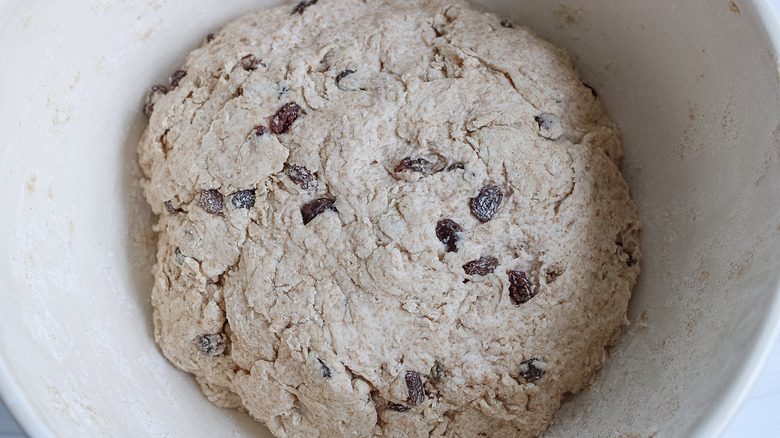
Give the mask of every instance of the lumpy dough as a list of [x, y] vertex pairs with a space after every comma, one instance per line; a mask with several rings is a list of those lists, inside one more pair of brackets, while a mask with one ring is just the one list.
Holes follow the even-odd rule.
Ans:
[[220, 406], [244, 409], [280, 437], [533, 437], [543, 433], [565, 395], [585, 389], [625, 324], [627, 304], [639, 270], [639, 222], [618, 166], [623, 151], [618, 130], [593, 90], [581, 82], [565, 53], [526, 30], [455, 0], [319, 0], [252, 13], [230, 23], [192, 52], [169, 86], [155, 86], [144, 109], [151, 119], [138, 148], [146, 198], [159, 218], [159, 238], [152, 296], [156, 339], [168, 360], [196, 377], [208, 399]]

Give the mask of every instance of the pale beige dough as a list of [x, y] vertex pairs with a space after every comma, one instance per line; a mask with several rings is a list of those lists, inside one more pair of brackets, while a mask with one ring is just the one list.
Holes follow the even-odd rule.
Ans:
[[[618, 130], [593, 92], [581, 83], [565, 53], [521, 27], [503, 27], [499, 17], [478, 11], [456, 0], [321, 0], [296, 14], [290, 6], [249, 14], [229, 24], [189, 56], [178, 87], [151, 96], [151, 121], [139, 146], [146, 198], [160, 218], [158, 254], [152, 298], [156, 339], [168, 360], [196, 377], [207, 397], [218, 405], [245, 409], [280, 437], [530, 437], [542, 434], [566, 393], [584, 389], [626, 321], [627, 302], [639, 271], [639, 225], [634, 205], [618, 167], [622, 151]], [[496, 184], [504, 194], [496, 215], [483, 224], [471, 213], [470, 202], [486, 184]], [[293, 101], [301, 111], [286, 133], [256, 135], [255, 126], [269, 127], [274, 113]], [[524, 271], [536, 296], [519, 305], [509, 297], [509, 270]], [[436, 223], [443, 219], [452, 219], [462, 227], [454, 253], [436, 235]], [[301, 209], [305, 203], [325, 196], [336, 203], [304, 226]], [[463, 265], [482, 256], [496, 257], [499, 265], [488, 275], [466, 275]], [[316, 174], [316, 186], [306, 189], [287, 175], [293, 164]], [[429, 172], [395, 171], [405, 157], [428, 159]], [[235, 208], [233, 193], [250, 190], [256, 195], [252, 208]], [[223, 195], [223, 205], [201, 203], [205, 189]], [[418, 375], [425, 392], [409, 391]], [[540, 377], [529, 379], [529, 359]]]

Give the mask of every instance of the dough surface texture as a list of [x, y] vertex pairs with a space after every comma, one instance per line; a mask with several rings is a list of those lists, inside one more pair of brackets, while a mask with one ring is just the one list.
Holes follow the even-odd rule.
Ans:
[[608, 118], [595, 92], [580, 81], [566, 53], [526, 30], [456, 0], [321, 0], [252, 13], [231, 22], [193, 51], [170, 85], [155, 88], [144, 107], [151, 120], [138, 147], [145, 195], [158, 218], [159, 239], [152, 297], [156, 340], [171, 363], [195, 376], [207, 397], [219, 406], [245, 409], [279, 437], [534, 437], [543, 433], [565, 394], [585, 389], [625, 324], [627, 304], [639, 270], [639, 225], [634, 204], [617, 165], [623, 152], [617, 125]]

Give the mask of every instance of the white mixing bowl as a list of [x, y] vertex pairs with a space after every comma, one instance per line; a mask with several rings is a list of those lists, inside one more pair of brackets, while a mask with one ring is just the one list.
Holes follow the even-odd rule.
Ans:
[[[140, 194], [135, 147], [146, 120], [140, 109], [148, 86], [164, 81], [208, 33], [245, 12], [279, 3], [259, 0], [0, 0], [0, 392], [23, 426], [33, 437], [158, 437], [271, 436], [244, 414], [213, 407], [201, 394], [193, 379], [169, 365], [153, 343], [150, 302], [152, 251], [151, 215]], [[597, 89], [623, 130], [627, 154], [623, 168], [644, 223], [642, 273], [629, 309], [632, 325], [591, 389], [566, 401], [548, 435], [555, 437], [714, 437], [725, 427], [756, 378], [780, 322], [777, 275], [780, 270], [780, 96], [777, 50], [779, 39], [767, 0], [648, 1], [639, 0], [482, 1], [486, 8], [531, 27], [542, 36], [568, 49], [586, 80]]]

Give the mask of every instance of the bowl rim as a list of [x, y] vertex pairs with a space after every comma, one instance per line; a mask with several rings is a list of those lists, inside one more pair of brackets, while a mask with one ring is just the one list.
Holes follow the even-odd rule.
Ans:
[[[780, 339], [780, 273], [776, 281], [776, 290], [771, 299], [770, 309], [745, 361], [753, 366], [744, 368], [737, 377], [730, 382], [728, 388], [720, 394], [720, 399], [710, 414], [698, 424], [691, 438], [708, 438], [721, 436], [740, 410], [751, 392], [765, 367], [773, 348]], [[17, 381], [13, 378], [7, 365], [8, 361], [0, 357], [0, 398], [25, 434], [34, 438], [58, 438], [53, 428], [48, 422], [43, 412], [39, 412], [35, 409]], [[776, 59], [780, 57], [780, 0], [748, 0], [752, 5]], [[9, 3], [0, 0], [0, 9]]]
[[44, 414], [35, 411], [35, 410], [24, 395], [18, 384], [11, 377], [4, 360], [0, 359], [0, 397], [23, 433], [30, 437], [54, 438], [55, 437], [50, 426], [45, 423]]

